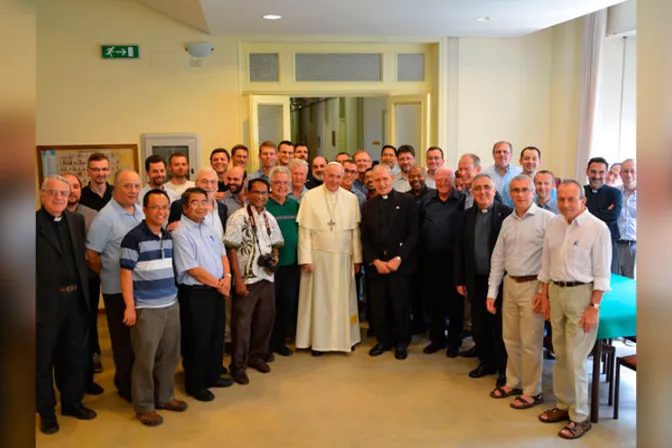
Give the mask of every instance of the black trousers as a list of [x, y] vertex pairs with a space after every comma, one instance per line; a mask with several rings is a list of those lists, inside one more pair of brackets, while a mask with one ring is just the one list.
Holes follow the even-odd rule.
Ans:
[[370, 286], [373, 316], [375, 321], [375, 333], [378, 343], [386, 347], [391, 347], [396, 344], [409, 345], [411, 338], [410, 297], [410, 276], [392, 274], [380, 275], [376, 274], [366, 276]]
[[421, 265], [419, 272], [411, 276], [410, 281], [410, 293], [412, 328], [412, 333], [415, 334], [424, 333], [427, 329], [427, 317], [425, 312], [424, 299], [424, 285], [425, 281], [424, 266]]
[[226, 310], [224, 297], [214, 288], [179, 285], [178, 290], [178, 299], [180, 306], [180, 315], [182, 330], [182, 350], [183, 358], [182, 362], [185, 375], [185, 389], [188, 394], [192, 394], [199, 390], [209, 388], [219, 379], [223, 360], [225, 321]]
[[97, 323], [98, 317], [98, 312], [100, 296], [100, 277], [90, 270], [89, 271], [89, 296], [91, 313], [90, 316], [90, 326], [91, 330], [90, 335], [90, 340], [91, 354], [101, 354], [101, 350], [99, 342], [98, 329]]
[[120, 395], [131, 397], [131, 377], [134, 358], [130, 335], [130, 328], [123, 323], [123, 318], [125, 309], [125, 305], [122, 294], [107, 294], [103, 293], [103, 298], [107, 320], [108, 329], [110, 334], [113, 358], [115, 366], [114, 384]]
[[71, 408], [75, 405], [80, 403], [84, 396], [85, 384], [86, 359], [89, 353], [88, 328], [87, 314], [78, 291], [63, 293], [58, 295], [58, 314], [50, 323], [36, 323], [36, 410], [40, 415], [50, 417], [55, 415], [56, 399], [53, 385], [54, 381], [53, 370], [58, 371], [58, 381], [61, 394], [61, 402], [62, 408]]
[[[365, 306], [365, 313], [367, 322], [369, 326], [369, 330], [375, 333], [374, 321], [375, 319], [373, 314], [372, 301], [371, 283], [369, 279], [369, 275], [365, 275], [363, 279], [364, 296]], [[367, 270], [376, 269], [372, 265], [366, 268]]]
[[470, 300], [472, 321], [472, 332], [479, 359], [484, 364], [495, 368], [503, 375], [506, 370], [507, 356], [502, 335], [502, 294], [500, 293], [495, 303], [497, 310], [496, 314], [494, 315], [487, 311], [486, 302], [488, 290], [488, 275], [476, 275], [473, 288], [467, 288], [467, 294]]
[[275, 302], [275, 319], [270, 343], [271, 349], [285, 346], [285, 340], [291, 325], [296, 319], [295, 311], [297, 306], [299, 290], [300, 272], [300, 267], [296, 265], [280, 266], [274, 276]]
[[[429, 337], [432, 342], [446, 343], [450, 346], [459, 348], [462, 344], [464, 321], [464, 297], [457, 293], [453, 273], [454, 255], [452, 251], [441, 252], [424, 254], [425, 278], [424, 294], [425, 298], [425, 308], [429, 317]], [[449, 319], [449, 323], [446, 327], [446, 315]]]

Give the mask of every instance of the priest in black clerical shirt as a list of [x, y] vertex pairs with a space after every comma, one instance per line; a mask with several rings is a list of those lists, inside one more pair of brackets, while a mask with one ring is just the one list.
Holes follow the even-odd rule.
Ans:
[[608, 168], [608, 163], [603, 157], [596, 157], [589, 160], [586, 174], [589, 179], [589, 185], [584, 186], [586, 201], [586, 207], [590, 213], [606, 223], [611, 233], [612, 245], [611, 273], [618, 274], [619, 270], [617, 241], [620, 239], [620, 233], [617, 221], [622, 209], [622, 195], [621, 191], [604, 183]]
[[85, 225], [83, 216], [66, 210], [70, 189], [69, 181], [61, 176], [51, 176], [46, 179], [40, 191], [42, 207], [37, 213], [36, 222], [36, 409], [41, 418], [41, 431], [46, 434], [53, 434], [59, 430], [55, 414], [56, 401], [53, 383], [53, 369], [60, 371], [59, 386], [61, 390], [62, 414], [85, 420], [95, 419], [96, 413], [82, 405], [85, 389], [85, 373], [87, 368], [89, 323], [88, 272], [84, 256], [85, 250]]
[[362, 210], [361, 229], [362, 249], [370, 291], [377, 343], [368, 353], [372, 356], [378, 356], [394, 347], [396, 358], [401, 360], [407, 358], [407, 348], [411, 338], [410, 291], [411, 276], [417, 271], [417, 262], [415, 254], [419, 235], [419, 222], [418, 207], [411, 195], [396, 192], [392, 190], [392, 173], [387, 165], [379, 165], [373, 168], [373, 179], [377, 195], [366, 202]]

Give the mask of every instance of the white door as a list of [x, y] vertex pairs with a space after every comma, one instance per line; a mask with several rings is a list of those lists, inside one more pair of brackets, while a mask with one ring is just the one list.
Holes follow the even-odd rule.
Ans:
[[250, 130], [251, 134], [250, 138], [251, 146], [249, 149], [248, 171], [253, 171], [259, 168], [258, 151], [260, 143], [267, 141], [271, 141], [277, 145], [281, 140], [291, 140], [290, 103], [290, 96], [255, 95], [250, 95]]
[[415, 149], [417, 162], [425, 166], [424, 155], [429, 144], [430, 128], [430, 99], [429, 94], [419, 94], [415, 95], [392, 95], [388, 97], [386, 140], [388, 143], [396, 147], [406, 144], [411, 146]]

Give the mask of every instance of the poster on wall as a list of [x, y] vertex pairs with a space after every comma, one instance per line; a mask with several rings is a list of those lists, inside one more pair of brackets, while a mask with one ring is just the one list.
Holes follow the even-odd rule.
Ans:
[[88, 158], [95, 153], [101, 153], [107, 156], [110, 162], [110, 175], [108, 182], [113, 183], [114, 174], [121, 168], [131, 168], [138, 172], [138, 144], [111, 144], [109, 145], [57, 145], [53, 146], [45, 145], [37, 146], [37, 155], [39, 183], [41, 184], [45, 176], [69, 173], [75, 174], [85, 186], [89, 181], [87, 166]]

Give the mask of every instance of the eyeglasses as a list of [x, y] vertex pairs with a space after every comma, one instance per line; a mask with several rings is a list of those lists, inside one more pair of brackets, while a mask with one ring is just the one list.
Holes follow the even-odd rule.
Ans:
[[531, 189], [527, 188], [515, 188], [511, 189], [511, 191], [512, 194], [520, 194], [518, 193], [526, 194], [532, 191]]
[[198, 182], [202, 184], [209, 184], [214, 185], [218, 184], [218, 180], [210, 180], [202, 179], [198, 181]]
[[472, 191], [478, 192], [483, 191], [489, 192], [490, 191], [494, 188], [492, 187], [494, 186], [488, 185], [479, 186], [472, 187]]
[[356, 170], [344, 170], [345, 174], [358, 174], [358, 171]]
[[125, 190], [139, 189], [141, 188], [139, 184], [135, 184], [127, 183], [128, 184], [123, 184], [119, 186]]
[[279, 181], [275, 180], [270, 182], [272, 183], [270, 184], [276, 185], [280, 185], [289, 186], [290, 184], [290, 182], [288, 181]]
[[249, 191], [249, 194], [261, 195], [262, 196], [268, 195], [268, 191], [259, 191], [251, 190], [253, 191]]
[[54, 196], [59, 197], [66, 198], [70, 195], [69, 191], [48, 189], [44, 191], [50, 196]]
[[155, 206], [148, 206], [147, 209], [153, 211], [168, 211], [169, 209], [169, 205], [161, 206], [157, 206], [153, 205]]

